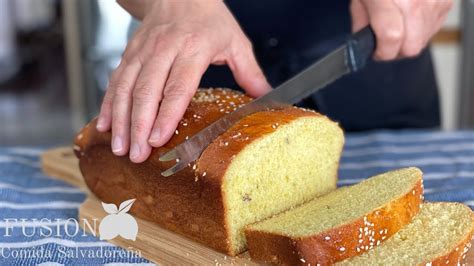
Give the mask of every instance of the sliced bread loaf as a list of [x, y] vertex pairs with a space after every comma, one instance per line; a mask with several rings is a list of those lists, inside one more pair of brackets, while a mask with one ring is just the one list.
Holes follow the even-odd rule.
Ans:
[[252, 258], [256, 260], [288, 265], [303, 264], [328, 264], [343, 260], [360, 254], [378, 245], [410, 222], [419, 211], [423, 196], [422, 173], [418, 168], [406, 168], [377, 175], [351, 187], [344, 187], [300, 206], [260, 222], [250, 225], [246, 229], [246, 235], [249, 251]]
[[335, 189], [337, 178], [337, 168], [344, 140], [343, 132], [335, 122], [315, 112], [294, 107], [258, 112], [244, 118], [210, 144], [195, 163], [170, 177], [163, 177], [160, 173], [175, 163], [158, 161], [159, 156], [186, 140], [221, 117], [252, 100], [241, 93], [225, 89], [198, 90], [173, 136], [165, 146], [154, 149], [148, 160], [140, 164], [132, 163], [127, 156], [118, 157], [113, 154], [110, 147], [111, 133], [99, 133], [95, 128], [95, 119], [77, 135], [75, 150], [80, 162], [80, 169], [90, 190], [103, 201], [117, 204], [131, 198], [137, 198], [131, 213], [137, 216], [154, 222], [173, 231], [180, 233], [232, 256], [246, 250], [244, 226], [263, 219]]
[[472, 238], [474, 229], [473, 214], [470, 208], [462, 204], [456, 203], [424, 203], [420, 212], [413, 220], [413, 221], [378, 247], [356, 257], [341, 262], [340, 265], [448, 265], [460, 265], [471, 245], [470, 242]]

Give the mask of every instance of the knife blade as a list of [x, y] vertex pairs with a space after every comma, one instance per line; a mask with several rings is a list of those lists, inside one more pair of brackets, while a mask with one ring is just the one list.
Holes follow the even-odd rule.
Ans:
[[250, 102], [244, 106], [226, 115], [199, 132], [188, 140], [180, 144], [160, 157], [159, 161], [167, 161], [176, 160], [176, 164], [162, 173], [163, 176], [169, 176], [185, 168], [192, 162], [198, 159], [205, 148], [215, 139], [242, 118], [256, 112], [265, 110], [282, 108], [298, 102], [313, 93], [323, 88], [340, 77], [352, 72], [355, 72], [364, 67], [366, 62], [371, 56], [375, 48], [375, 36], [373, 30], [368, 26], [350, 37], [348, 41], [323, 58], [307, 68], [292, 78], [265, 95]]

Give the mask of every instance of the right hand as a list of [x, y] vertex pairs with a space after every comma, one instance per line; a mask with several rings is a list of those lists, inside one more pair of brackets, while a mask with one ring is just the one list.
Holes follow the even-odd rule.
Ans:
[[199, 85], [200, 79], [210, 64], [228, 64], [238, 84], [252, 96], [258, 97], [271, 90], [254, 56], [251, 44], [222, 0], [201, 0], [171, 1], [151, 0], [142, 2], [145, 6], [143, 10], [143, 23], [128, 44], [117, 69], [113, 72], [102, 104], [97, 126], [98, 130], [104, 132], [112, 129], [112, 151], [119, 156], [125, 155], [130, 151], [130, 161], [137, 163], [145, 161], [151, 153], [152, 146], [159, 147], [165, 144], [173, 134], [188, 105]]

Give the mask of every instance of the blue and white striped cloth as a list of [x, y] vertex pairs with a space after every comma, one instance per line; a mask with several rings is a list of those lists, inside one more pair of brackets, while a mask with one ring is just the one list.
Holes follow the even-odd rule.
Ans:
[[[77, 219], [78, 207], [86, 197], [81, 191], [63, 182], [45, 176], [40, 169], [39, 156], [43, 149], [13, 147], [0, 149], [0, 264], [69, 264], [90, 264], [133, 263], [148, 264], [147, 260], [131, 255], [120, 248], [83, 233], [75, 224], [65, 222], [70, 218]], [[463, 202], [474, 208], [474, 131], [455, 132], [405, 131], [381, 131], [369, 133], [347, 134], [344, 153], [340, 166], [339, 185], [348, 185], [356, 183], [365, 178], [381, 172], [402, 167], [416, 166], [424, 170], [425, 198], [431, 201], [454, 201]], [[48, 237], [41, 234], [41, 228], [50, 228], [52, 232], [46, 231]], [[78, 233], [67, 236], [66, 231], [74, 233], [79, 229]], [[20, 219], [27, 219], [23, 223]]]

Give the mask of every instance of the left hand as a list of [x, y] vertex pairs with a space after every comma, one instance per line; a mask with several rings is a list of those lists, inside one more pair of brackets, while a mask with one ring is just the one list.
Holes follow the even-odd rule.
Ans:
[[431, 38], [441, 27], [452, 5], [452, 0], [351, 0], [350, 10], [352, 17], [352, 30], [355, 32], [370, 24], [375, 32], [377, 45], [374, 57], [379, 60], [389, 60], [406, 57], [412, 57], [418, 55], [428, 43]]

